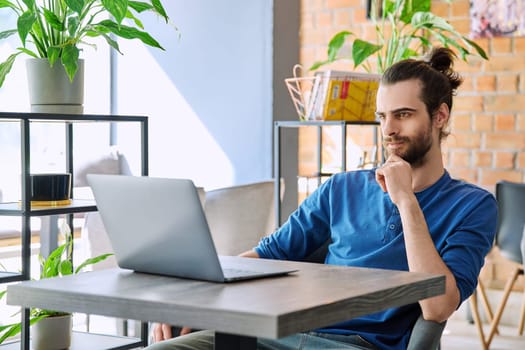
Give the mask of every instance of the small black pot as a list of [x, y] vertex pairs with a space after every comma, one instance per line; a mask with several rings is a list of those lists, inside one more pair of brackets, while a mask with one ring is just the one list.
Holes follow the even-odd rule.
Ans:
[[61, 201], [70, 199], [71, 189], [71, 173], [49, 173], [47, 174], [30, 174], [31, 182], [31, 186], [30, 190], [31, 196], [31, 201]]

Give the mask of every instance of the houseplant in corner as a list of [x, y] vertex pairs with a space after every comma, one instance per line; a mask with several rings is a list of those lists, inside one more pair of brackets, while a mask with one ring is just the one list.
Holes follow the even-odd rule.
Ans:
[[[368, 72], [375, 71], [372, 62], [375, 57], [376, 63], [375, 72], [381, 73], [392, 64], [403, 59], [421, 56], [437, 44], [455, 49], [462, 60], [466, 61], [469, 55], [478, 55], [487, 60], [487, 54], [480, 46], [460, 33], [449, 23], [445, 19], [430, 12], [431, 0], [371, 0], [370, 18], [375, 28], [375, 42], [371, 42], [361, 39], [354, 33], [346, 30], [336, 33], [331, 39], [328, 45], [327, 60], [315, 62], [309, 70], [316, 70], [322, 66], [341, 60], [352, 60], [355, 68], [361, 66]], [[351, 55], [344, 54], [344, 48], [347, 39], [351, 39]], [[452, 0], [446, 0], [449, 4]]]
[[[30, 324], [32, 327], [32, 348], [37, 349], [64, 349], [70, 347], [72, 326], [70, 313], [51, 310], [39, 309], [32, 309], [30, 313]], [[74, 268], [70, 258], [73, 247], [73, 238], [69, 226], [64, 222], [61, 226], [61, 232], [65, 238], [65, 242], [59, 246], [45, 258], [39, 255], [40, 269], [41, 267], [40, 279], [63, 276], [79, 273], [86, 267], [97, 263], [114, 254], [109, 253], [86, 259], [81, 264]], [[21, 332], [21, 322], [0, 326], [0, 344]], [[0, 292], [0, 298], [4, 298], [6, 291]], [[58, 330], [57, 327], [63, 327]]]
[[[168, 24], [169, 19], [160, 0], [138, 1], [114, 0], [0, 0], [0, 10], [9, 10], [16, 15], [17, 23], [16, 28], [0, 31], [0, 41], [16, 34], [19, 38], [21, 45], [4, 62], [0, 63], [0, 87], [2, 86], [7, 75], [19, 55], [26, 55], [37, 60], [37, 65], [42, 66], [67, 77], [66, 82], [74, 83], [76, 75], [83, 72], [83, 61], [80, 56], [82, 46], [97, 47], [90, 39], [101, 36], [111, 48], [121, 53], [115, 37], [126, 39], [137, 39], [149, 46], [163, 50], [162, 46], [149, 34], [145, 31], [139, 16], [146, 12], [152, 12], [158, 15]], [[40, 91], [54, 89], [41, 84], [31, 90]], [[70, 94], [71, 85], [65, 85], [62, 89], [65, 93], [78, 97], [78, 94]], [[82, 77], [79, 77], [81, 88], [83, 90]], [[29, 78], [30, 82], [39, 80]]]

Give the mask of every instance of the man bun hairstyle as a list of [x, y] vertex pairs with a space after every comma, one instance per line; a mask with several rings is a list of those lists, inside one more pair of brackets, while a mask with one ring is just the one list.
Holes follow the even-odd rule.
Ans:
[[[419, 80], [421, 87], [421, 94], [420, 98], [426, 106], [427, 111], [432, 119], [439, 107], [443, 102], [447, 105], [450, 111], [452, 110], [453, 98], [457, 93], [457, 89], [463, 81], [462, 77], [458, 73], [453, 70], [453, 64], [456, 54], [448, 48], [442, 47], [434, 48], [422, 59], [408, 59], [397, 62], [388, 68], [383, 74], [381, 80], [381, 84], [388, 85], [403, 81], [415, 79]], [[440, 139], [447, 137], [449, 133], [442, 128], [440, 136]]]

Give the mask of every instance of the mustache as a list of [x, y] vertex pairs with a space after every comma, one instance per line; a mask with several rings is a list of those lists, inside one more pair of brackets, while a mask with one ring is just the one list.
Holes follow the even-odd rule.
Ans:
[[398, 136], [394, 136], [388, 137], [390, 136], [387, 136], [383, 137], [383, 143], [396, 142], [408, 142], [409, 140], [409, 138], [407, 137]]

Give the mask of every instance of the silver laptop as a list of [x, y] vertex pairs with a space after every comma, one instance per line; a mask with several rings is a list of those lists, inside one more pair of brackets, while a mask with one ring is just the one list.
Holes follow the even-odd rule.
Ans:
[[101, 175], [89, 174], [87, 180], [92, 189], [97, 206], [114, 251], [119, 267], [141, 272], [217, 282], [225, 282], [281, 275], [296, 271], [288, 268], [278, 261], [237, 257], [218, 256], [210, 232], [196, 187], [191, 180], [117, 175]]

